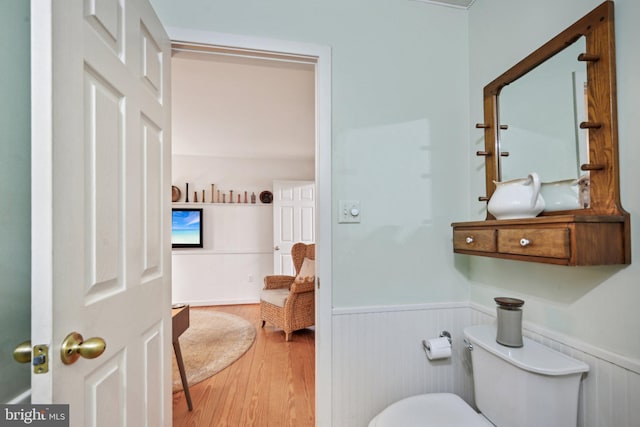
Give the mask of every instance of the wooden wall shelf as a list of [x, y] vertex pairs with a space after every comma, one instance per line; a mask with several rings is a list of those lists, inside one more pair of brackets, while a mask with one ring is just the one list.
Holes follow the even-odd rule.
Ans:
[[555, 215], [526, 219], [502, 220], [490, 220], [470, 222], [453, 223], [453, 245], [455, 253], [572, 266], [630, 264], [630, 242], [628, 238], [629, 216], [561, 215]]
[[178, 207], [192, 207], [194, 208], [206, 206], [229, 206], [231, 207], [238, 206], [257, 207], [255, 206], [272, 207], [274, 204], [268, 204], [260, 202], [252, 203], [240, 203], [234, 202], [236, 203], [200, 202], [173, 202], [171, 206]]
[[606, 1], [508, 70], [484, 88], [484, 122], [475, 126], [484, 130], [485, 149], [476, 153], [485, 157], [486, 195], [479, 199], [487, 202], [495, 190], [495, 182], [500, 180], [500, 157], [505, 153], [500, 150], [500, 129], [498, 99], [501, 90], [561, 51], [581, 37], [585, 38], [587, 51], [576, 60], [587, 61], [587, 121], [580, 126], [588, 133], [588, 156], [590, 163], [581, 167], [589, 173], [590, 204], [584, 209], [545, 213], [535, 218], [511, 220], [496, 220], [489, 212], [485, 221], [461, 222], [453, 223], [453, 248], [455, 253], [573, 266], [623, 264], [631, 264], [630, 215], [622, 208], [619, 187], [617, 112], [613, 1]]

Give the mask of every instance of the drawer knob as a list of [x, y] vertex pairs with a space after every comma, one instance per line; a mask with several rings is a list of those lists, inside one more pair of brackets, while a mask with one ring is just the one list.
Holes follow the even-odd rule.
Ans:
[[529, 245], [531, 243], [530, 240], [526, 239], [527, 238], [522, 238], [520, 241], [520, 245], [523, 247], [525, 247]]
[[465, 242], [468, 244], [470, 244], [474, 242], [474, 238], [471, 236], [469, 236], [465, 238]]

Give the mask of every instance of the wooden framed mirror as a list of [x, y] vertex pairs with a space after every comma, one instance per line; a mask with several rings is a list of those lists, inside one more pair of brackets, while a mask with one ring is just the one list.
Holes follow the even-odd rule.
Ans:
[[[497, 187], [495, 183], [503, 180], [508, 162], [518, 156], [530, 162], [506, 174], [526, 176], [529, 172], [545, 171], [540, 178], [543, 182], [555, 171], [569, 175], [567, 179], [582, 179], [586, 196], [573, 208], [550, 209], [533, 218], [497, 220], [489, 212], [485, 221], [454, 223], [454, 252], [520, 260], [571, 265], [627, 264], [631, 262], [629, 216], [620, 203], [614, 27], [614, 1], [606, 1], [484, 87], [484, 122], [475, 126], [484, 129], [485, 149], [476, 154], [485, 157], [486, 196], [479, 197], [479, 201], [489, 201]], [[562, 63], [563, 71], [573, 94], [569, 100], [573, 109], [573, 116], [563, 132], [575, 132], [575, 137], [563, 137], [553, 131], [560, 126], [555, 121], [561, 114], [553, 109], [561, 102], [542, 92], [543, 86], [551, 86], [550, 92], [559, 92], [553, 87], [555, 67], [549, 68], [551, 63]], [[517, 117], [501, 107], [503, 90], [505, 94], [504, 103], [524, 110], [524, 117], [534, 118], [528, 128], [516, 119], [510, 119], [516, 124], [506, 123], [503, 119]], [[522, 90], [537, 72], [543, 85], [528, 91]], [[532, 113], [530, 109], [535, 97], [540, 97], [544, 113]], [[506, 91], [516, 94], [507, 102]], [[557, 141], [570, 139], [565, 148]], [[508, 138], [521, 144], [513, 143], [506, 149]], [[541, 162], [559, 161], [548, 167]], [[549, 180], [566, 179], [561, 176], [551, 176]]]

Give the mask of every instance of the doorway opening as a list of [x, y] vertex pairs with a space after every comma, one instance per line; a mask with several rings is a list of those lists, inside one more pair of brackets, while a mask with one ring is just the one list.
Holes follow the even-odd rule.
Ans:
[[[316, 400], [315, 405], [317, 426], [330, 423], [331, 411], [330, 399], [331, 393], [331, 326], [331, 155], [331, 105], [330, 101], [331, 89], [331, 74], [330, 51], [328, 47], [251, 38], [190, 30], [168, 29], [174, 49], [184, 52], [194, 52], [221, 55], [238, 60], [247, 60], [260, 59], [302, 67], [311, 66], [314, 70], [314, 128], [313, 143], [316, 192], [316, 233], [317, 255], [316, 274], [318, 278], [316, 292], [316, 345], [315, 356]], [[320, 277], [324, 278], [322, 292], [320, 292]]]

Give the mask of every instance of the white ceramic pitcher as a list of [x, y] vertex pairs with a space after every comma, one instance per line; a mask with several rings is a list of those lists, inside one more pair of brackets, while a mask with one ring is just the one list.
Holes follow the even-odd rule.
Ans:
[[580, 180], [578, 179], [569, 179], [551, 182], [541, 182], [541, 193], [545, 201], [545, 212], [568, 210], [581, 209], [579, 188]]
[[534, 171], [525, 178], [521, 178], [500, 182], [494, 181], [496, 189], [489, 201], [487, 208], [490, 213], [497, 219], [505, 219], [528, 218], [534, 217], [544, 210], [545, 204], [540, 192], [541, 185], [539, 176]]
[[551, 182], [542, 182], [540, 191], [545, 201], [545, 212], [580, 209], [589, 207], [589, 186], [590, 180], [589, 175], [584, 175], [577, 179], [569, 179]]

